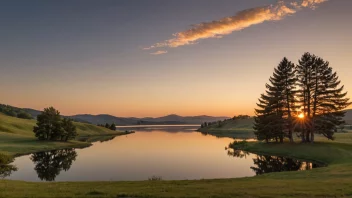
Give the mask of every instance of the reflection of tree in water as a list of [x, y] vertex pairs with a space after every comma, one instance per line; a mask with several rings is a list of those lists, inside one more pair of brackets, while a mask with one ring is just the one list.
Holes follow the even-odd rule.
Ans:
[[239, 158], [246, 158], [250, 153], [245, 151], [234, 149], [227, 149], [228, 151], [228, 155], [231, 156]]
[[76, 159], [77, 155], [76, 151], [73, 149], [62, 149], [64, 150], [59, 150], [47, 152], [41, 152], [33, 154], [32, 153], [31, 160], [34, 162], [35, 166], [34, 170], [35, 169], [38, 175], [38, 176], [41, 180], [50, 181], [54, 181], [57, 175], [58, 176], [62, 170], [66, 171], [69, 170], [72, 164]]
[[0, 178], [4, 179], [4, 178], [9, 176], [14, 172], [18, 170], [16, 166], [12, 165], [10, 165], [14, 160], [14, 159], [8, 156], [0, 154]]
[[297, 171], [301, 169], [303, 162], [294, 159], [282, 157], [273, 156], [261, 155], [257, 155], [257, 157], [253, 159], [254, 165], [256, 165], [256, 167], [251, 167], [251, 169], [257, 174], [255, 175], [259, 175], [272, 172], [293, 171]]
[[[295, 171], [302, 170], [311, 170], [309, 169], [320, 167], [320, 165], [314, 163], [306, 162], [300, 160], [284, 157], [273, 156], [263, 155], [257, 155], [253, 160], [255, 166], [249, 167], [257, 174], [255, 175], [259, 175], [272, 172]], [[231, 156], [239, 158], [246, 158], [250, 153], [248, 152], [236, 149], [228, 149], [228, 155]]]
[[4, 179], [5, 178], [9, 176], [14, 172], [18, 170], [17, 167], [13, 166], [15, 165], [4, 164], [0, 164], [0, 178]]
[[304, 170], [311, 170], [312, 168], [316, 168], [320, 167], [320, 165], [313, 163], [285, 157], [272, 156], [262, 155], [257, 155], [257, 157], [253, 159], [254, 165], [256, 165], [256, 167], [251, 167], [251, 169], [257, 174], [255, 175], [259, 175], [272, 172], [295, 171]]

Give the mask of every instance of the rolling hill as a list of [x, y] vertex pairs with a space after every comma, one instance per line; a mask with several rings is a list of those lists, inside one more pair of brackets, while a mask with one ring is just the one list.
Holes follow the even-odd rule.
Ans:
[[101, 114], [103, 115], [98, 115], [82, 114], [84, 115], [79, 115], [69, 116], [72, 118], [76, 120], [84, 120], [90, 123], [95, 124], [114, 123], [118, 125], [137, 125], [141, 124], [145, 125], [152, 124], [200, 124], [206, 122], [214, 122], [220, 120], [228, 119], [228, 117], [216, 117], [201, 115], [203, 116], [186, 116], [186, 117], [173, 114], [161, 117], [153, 118], [149, 117], [143, 118], [139, 118], [131, 117], [127, 118], [121, 117], [116, 117], [111, 115]]

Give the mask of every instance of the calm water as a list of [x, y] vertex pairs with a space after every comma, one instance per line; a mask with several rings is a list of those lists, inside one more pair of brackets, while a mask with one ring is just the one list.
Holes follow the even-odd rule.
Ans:
[[115, 181], [148, 180], [151, 176], [156, 176], [160, 177], [164, 180], [207, 179], [216, 178], [231, 178], [252, 176], [269, 172], [282, 171], [294, 171], [298, 170], [309, 169], [316, 166], [312, 164], [286, 158], [267, 156], [260, 156], [239, 151], [225, 150], [225, 147], [234, 139], [226, 138], [218, 138], [208, 135], [206, 136], [194, 131], [197, 127], [193, 126], [151, 126], [146, 128], [136, 128], [136, 133], [125, 136], [119, 136], [109, 141], [93, 143], [93, 146], [83, 149], [69, 149], [47, 152], [37, 153], [16, 158], [13, 164], [19, 169], [17, 171], [0, 171], [0, 173], [5, 172], [9, 175], [6, 179], [33, 181]]

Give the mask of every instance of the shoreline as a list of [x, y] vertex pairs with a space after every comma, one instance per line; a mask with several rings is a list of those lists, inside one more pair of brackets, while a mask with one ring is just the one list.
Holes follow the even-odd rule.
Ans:
[[[55, 150], [68, 149], [74, 148], [78, 149], [85, 148], [92, 146], [92, 143], [98, 141], [102, 141], [106, 139], [106, 138], [110, 138], [135, 133], [133, 132], [117, 132], [113, 133], [105, 134], [83, 135], [79, 135], [75, 140], [71, 140], [67, 142], [55, 141], [41, 141], [31, 137], [24, 137], [28, 139], [28, 142], [33, 142], [34, 146], [38, 146], [38, 148], [34, 148], [33, 145], [27, 146], [29, 147], [24, 149], [27, 151], [8, 151], [0, 150], [0, 153], [8, 156], [14, 158], [34, 153], [51, 151]], [[88, 140], [94, 138], [92, 141], [81, 141], [77, 140], [80, 138], [87, 138]], [[19, 142], [12, 142], [7, 144], [10, 144], [8, 145], [15, 144], [19, 144]], [[2, 144], [0, 141], [0, 145]]]

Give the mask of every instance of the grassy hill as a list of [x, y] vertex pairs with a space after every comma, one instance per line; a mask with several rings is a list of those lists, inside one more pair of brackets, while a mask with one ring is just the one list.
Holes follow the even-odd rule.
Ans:
[[[39, 141], [36, 139], [32, 130], [36, 123], [36, 120], [19, 119], [19, 118], [7, 116], [0, 113], [0, 152], [12, 155], [24, 154], [29, 153], [46, 150], [51, 150], [63, 148], [80, 147], [85, 147], [91, 144], [88, 142], [75, 141], [63, 142]], [[94, 125], [83, 123], [74, 122], [77, 129], [78, 135], [77, 140], [80, 139], [81, 141], [83, 136], [85, 140], [94, 139], [90, 137], [101, 136], [111, 136], [125, 134], [125, 133], [113, 131], [105, 128]]]
[[254, 138], [253, 127], [254, 118], [244, 118], [242, 119], [231, 119], [212, 124], [209, 126], [198, 129], [198, 131], [203, 132], [201, 133], [210, 134], [218, 137], [222, 137], [243, 138]]
[[[0, 134], [1, 132], [30, 136], [34, 136], [33, 129], [33, 128], [36, 124], [36, 120], [19, 119], [19, 118], [7, 116], [3, 114], [0, 113]], [[78, 134], [81, 135], [96, 135], [103, 134], [111, 133], [115, 132], [105, 128], [90, 124], [77, 122], [74, 122], [75, 127], [76, 126]]]

